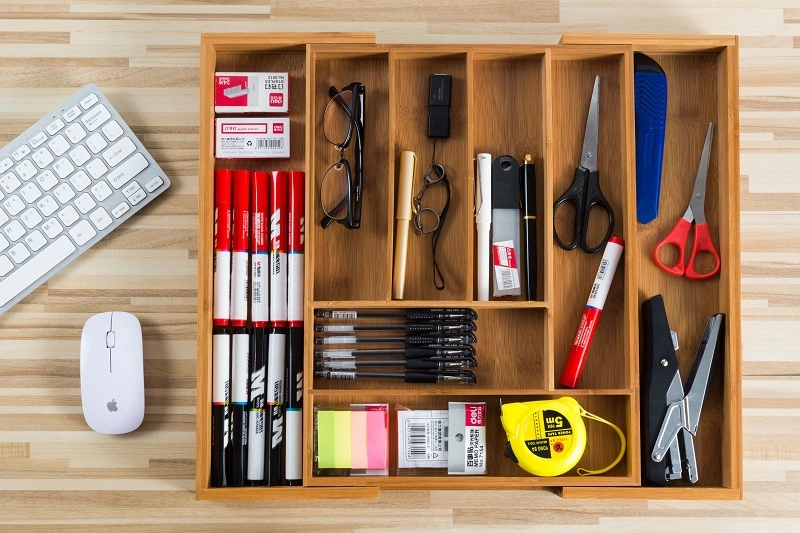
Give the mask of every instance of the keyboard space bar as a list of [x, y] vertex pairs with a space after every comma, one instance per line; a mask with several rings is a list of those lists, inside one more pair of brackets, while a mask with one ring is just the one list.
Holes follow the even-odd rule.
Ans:
[[20, 268], [0, 281], [0, 308], [41, 278], [56, 266], [76, 251], [76, 247], [66, 235], [62, 235], [48, 246], [40, 251]]

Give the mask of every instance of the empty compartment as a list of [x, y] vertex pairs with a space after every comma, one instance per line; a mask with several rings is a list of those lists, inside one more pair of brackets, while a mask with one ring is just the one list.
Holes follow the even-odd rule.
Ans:
[[[714, 314], [729, 311], [723, 302], [721, 274], [702, 280], [693, 280], [668, 274], [658, 267], [653, 258], [654, 248], [671, 230], [684, 213], [690, 201], [709, 122], [715, 123], [707, 182], [705, 214], [715, 247], [723, 258], [720, 243], [721, 225], [728, 222], [721, 217], [721, 206], [731, 202], [730, 187], [738, 177], [726, 173], [720, 142], [725, 143], [727, 134], [721, 125], [719, 98], [725, 88], [718, 87], [719, 53], [701, 54], [648, 54], [665, 70], [668, 86], [667, 116], [660, 205], [657, 219], [648, 224], [637, 223], [636, 247], [630, 252], [638, 255], [639, 314], [643, 302], [657, 294], [663, 295], [670, 329], [677, 333], [679, 346], [676, 351], [682, 380], [685, 385], [708, 318]], [[725, 363], [726, 353], [723, 349], [718, 355], [702, 409], [698, 433], [694, 440], [700, 486], [720, 486], [723, 482], [721, 455], [725, 444], [723, 436], [724, 406], [726, 402], [723, 386], [725, 374], [729, 371]], [[660, 259], [666, 266], [677, 263], [677, 251], [671, 247], [660, 251]], [[700, 255], [696, 264], [699, 272], [707, 272], [714, 266]], [[692, 231], [688, 240], [684, 261], [688, 263], [692, 242]], [[729, 327], [739, 328], [739, 324], [730, 325], [726, 320], [723, 331], [730, 339]], [[669, 486], [690, 486], [689, 482], [672, 482]]]
[[[436, 257], [444, 282], [444, 290], [438, 290], [434, 284], [432, 234], [417, 235], [412, 224], [407, 241], [407, 259], [404, 296], [405, 300], [467, 300], [470, 290], [471, 270], [470, 266], [472, 221], [472, 206], [468, 148], [467, 115], [467, 52], [433, 51], [429, 48], [403, 47], [393, 53], [394, 62], [393, 89], [394, 165], [392, 178], [395, 188], [392, 202], [389, 207], [393, 225], [396, 208], [397, 188], [401, 151], [414, 151], [417, 157], [415, 178], [412, 187], [412, 199], [418, 194], [433, 160], [443, 166], [449, 182], [451, 193], [448, 213], [442, 227], [436, 250]], [[452, 86], [450, 114], [450, 138], [436, 140], [434, 158], [434, 139], [428, 137], [429, 95], [429, 78], [431, 74], [448, 74], [452, 76]], [[421, 204], [441, 213], [447, 201], [444, 184], [433, 184], [426, 191]]]
[[[314, 47], [313, 102], [309, 126], [313, 139], [313, 159], [308, 160], [313, 169], [313, 184], [307, 194], [312, 215], [308, 225], [312, 251], [315, 258], [313, 296], [314, 300], [384, 300], [388, 298], [391, 279], [390, 225], [386, 207], [390, 204], [392, 176], [389, 163], [390, 132], [389, 127], [389, 68], [388, 53], [369, 46]], [[363, 183], [361, 193], [361, 220], [359, 229], [351, 229], [336, 221], [324, 229], [320, 222], [325, 216], [321, 201], [321, 187], [327, 172], [331, 169], [326, 188], [346, 173], [333, 167], [342, 157], [339, 148], [326, 139], [323, 125], [326, 107], [331, 100], [330, 87], [339, 91], [358, 81], [364, 88], [364, 116]], [[341, 109], [337, 112], [343, 120], [334, 122], [335, 102], [330, 111], [328, 127], [332, 138], [344, 132], [347, 116]], [[355, 181], [356, 170], [356, 139], [353, 131], [353, 137], [344, 153]], [[335, 137], [332, 142], [342, 143]]]
[[[369, 484], [384, 488], [449, 489], [479, 488], [488, 489], [515, 489], [538, 486], [593, 486], [632, 485], [636, 483], [629, 458], [630, 450], [614, 468], [600, 475], [580, 476], [576, 471], [581, 468], [595, 470], [603, 468], [613, 462], [620, 450], [620, 438], [610, 426], [581, 417], [586, 431], [587, 443], [583, 454], [577, 465], [566, 473], [556, 477], [540, 477], [528, 473], [506, 454], [508, 440], [500, 419], [500, 405], [515, 402], [525, 402], [560, 398], [560, 395], [491, 395], [473, 394], [445, 396], [422, 393], [418, 394], [353, 392], [346, 394], [325, 393], [312, 395], [312, 402], [315, 407], [333, 407], [361, 403], [389, 403], [389, 475], [385, 477], [377, 476], [313, 476], [308, 479], [308, 485], [326, 485], [347, 486]], [[486, 402], [486, 475], [447, 475], [446, 469], [398, 470], [398, 438], [397, 409], [425, 409], [448, 410], [448, 402]], [[632, 397], [625, 395], [593, 395], [573, 394], [574, 399], [586, 410], [618, 426], [627, 437]], [[308, 449], [307, 460], [313, 460], [313, 452]]]
[[[527, 154], [531, 155], [535, 170], [535, 237], [536, 247], [531, 255], [536, 264], [535, 301], [544, 301], [548, 298], [544, 292], [545, 266], [544, 211], [546, 158], [547, 154], [545, 138], [545, 104], [544, 53], [511, 52], [495, 51], [490, 48], [479, 48], [474, 51], [472, 86], [471, 94], [473, 130], [471, 157], [476, 157], [478, 153], [490, 153], [494, 159], [504, 155], [511, 155], [522, 165]], [[526, 280], [527, 258], [528, 252], [525, 246], [524, 213], [520, 212], [520, 247], [516, 252], [520, 275], [521, 295], [498, 298], [492, 297], [492, 284], [490, 280], [490, 300], [517, 301], [526, 301], [527, 284]], [[470, 235], [475, 241], [475, 252], [473, 264], [477, 265], [479, 251], [474, 221], [470, 221]], [[477, 299], [477, 269], [474, 273], [473, 296]], [[481, 198], [475, 197], [475, 202], [479, 205]]]
[[[588, 113], [595, 80], [599, 75], [599, 120], [598, 145], [596, 157], [600, 188], [611, 207], [615, 220], [612, 236], [625, 237], [627, 233], [628, 178], [626, 136], [626, 107], [623, 78], [624, 60], [622, 55], [616, 55], [582, 58], [554, 53], [552, 65], [553, 161], [553, 197], [556, 201], [571, 185], [581, 158]], [[600, 264], [603, 251], [588, 253], [579, 247], [568, 251], [553, 242], [553, 260], [554, 382], [557, 388]], [[628, 272], [624, 254], [613, 280], [578, 386], [582, 388], [626, 388], [630, 386], [630, 363], [626, 335], [630, 327], [625, 298]], [[554, 227], [565, 243], [572, 241], [575, 210], [571, 204], [565, 203], [554, 214]], [[586, 241], [591, 246], [601, 242], [608, 226], [607, 216], [600, 207], [591, 209]]]
[[[478, 309], [478, 319], [474, 321], [476, 329], [473, 333], [477, 340], [473, 345], [477, 367], [468, 369], [475, 374], [476, 383], [471, 385], [445, 382], [437, 383], [406, 383], [402, 377], [391, 379], [375, 379], [365, 374], [352, 380], [329, 379], [321, 376], [314, 376], [313, 385], [314, 390], [416, 390], [420, 391], [445, 390], [455, 393], [468, 393], [477, 389], [541, 390], [545, 388], [546, 347], [545, 332], [546, 309]], [[379, 342], [364, 342], [341, 344], [316, 344], [312, 347], [318, 358], [333, 361], [332, 357], [325, 356], [324, 351], [336, 357], [335, 352], [355, 350], [404, 349], [402, 341], [393, 343]], [[356, 320], [315, 318], [315, 326], [337, 326], [357, 324], [363, 326], [390, 325], [397, 328], [405, 324], [404, 320], [396, 318], [373, 318], [367, 317]], [[326, 332], [314, 332], [317, 342], [337, 336], [345, 337], [355, 335], [360, 339], [396, 337], [402, 337], [405, 333], [396, 329], [392, 331]], [[404, 358], [403, 354], [363, 355], [358, 357], [358, 361], [399, 361]], [[364, 372], [379, 372], [402, 373], [406, 368], [396, 365], [391, 367], [379, 366], [360, 366], [356, 369]], [[384, 308], [356, 311], [397, 313], [405, 310]]]

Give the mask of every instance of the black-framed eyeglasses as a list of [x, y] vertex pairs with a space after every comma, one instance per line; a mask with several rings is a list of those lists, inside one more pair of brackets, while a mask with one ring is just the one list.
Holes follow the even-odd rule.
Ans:
[[[329, 89], [330, 100], [326, 106], [323, 117], [323, 133], [327, 141], [339, 150], [340, 159], [325, 172], [320, 185], [320, 199], [322, 209], [325, 215], [320, 222], [323, 228], [327, 228], [334, 220], [350, 229], [359, 229], [361, 220], [363, 175], [365, 88], [360, 82], [354, 82], [340, 90], [332, 86]], [[353, 170], [345, 152], [355, 137], [355, 164]]]

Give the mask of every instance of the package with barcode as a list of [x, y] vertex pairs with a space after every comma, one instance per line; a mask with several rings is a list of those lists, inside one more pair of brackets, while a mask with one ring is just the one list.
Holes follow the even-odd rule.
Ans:
[[521, 292], [520, 267], [520, 257], [521, 253], [520, 238], [519, 210], [505, 209], [492, 209], [492, 246], [491, 250], [493, 297], [519, 296]]
[[402, 469], [413, 468], [448, 468], [448, 435], [449, 415], [447, 410], [398, 410], [398, 468]]
[[485, 402], [474, 403], [450, 402], [448, 410], [411, 410], [404, 408], [398, 409], [398, 473], [406, 475], [423, 474], [430, 474], [432, 469], [445, 469], [450, 474], [465, 474], [480, 475], [486, 473], [486, 451]]
[[466, 403], [462, 402], [449, 402], [449, 409], [448, 474], [481, 475], [486, 474], [486, 407], [485, 402]]
[[221, 159], [270, 158], [290, 158], [290, 122], [288, 118], [246, 118], [238, 117], [236, 118], [216, 118], [215, 157]]

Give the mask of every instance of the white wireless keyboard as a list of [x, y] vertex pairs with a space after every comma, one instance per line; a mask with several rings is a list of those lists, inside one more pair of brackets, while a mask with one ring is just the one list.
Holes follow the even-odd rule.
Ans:
[[0, 151], [0, 315], [141, 209], [170, 186], [170, 180], [97, 87], [88, 84]]

